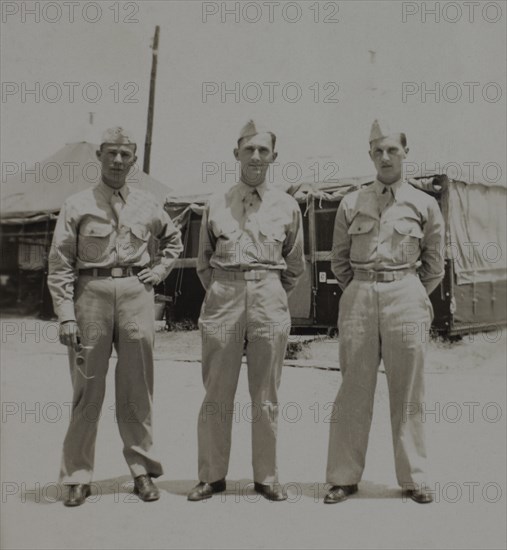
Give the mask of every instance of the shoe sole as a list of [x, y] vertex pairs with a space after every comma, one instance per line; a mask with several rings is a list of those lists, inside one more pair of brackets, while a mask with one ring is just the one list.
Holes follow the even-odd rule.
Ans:
[[342, 498], [338, 500], [327, 500], [327, 497], [325, 497], [323, 503], [326, 504], [337, 504], [345, 501], [348, 500], [349, 497], [357, 493], [359, 491], [357, 490], [354, 491], [348, 494]]
[[413, 501], [419, 504], [429, 504], [433, 502], [433, 500], [419, 500], [415, 498], [411, 497], [410, 497]]
[[86, 498], [90, 496], [91, 495], [91, 491], [88, 491], [84, 496], [84, 498], [82, 502], [78, 502], [72, 503], [65, 501], [63, 503], [65, 507], [77, 507], [82, 505], [86, 502]]
[[271, 498], [262, 492], [260, 491], [255, 490], [255, 492], [263, 497], [267, 500], [271, 501], [272, 502], [280, 502], [285, 501], [287, 500], [287, 496], [284, 496], [284, 498], [276, 498], [278, 499]]
[[210, 498], [214, 495], [226, 491], [226, 486], [225, 484], [223, 488], [221, 488], [221, 487], [215, 490], [210, 494], [201, 497], [195, 498], [191, 498], [187, 497], [188, 502], [189, 501], [194, 502], [205, 500]]
[[133, 493], [138, 496], [143, 502], [153, 502], [159, 500], [160, 496], [161, 495], [158, 495], [155, 497], [147, 499], [142, 498], [139, 493], [139, 492], [135, 487]]

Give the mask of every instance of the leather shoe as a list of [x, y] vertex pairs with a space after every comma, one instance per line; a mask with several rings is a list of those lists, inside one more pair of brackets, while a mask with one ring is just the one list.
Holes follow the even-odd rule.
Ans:
[[198, 501], [210, 498], [213, 494], [225, 491], [226, 487], [226, 483], [225, 478], [211, 483], [203, 482], [199, 482], [190, 492], [186, 498], [190, 501]]
[[324, 503], [328, 504], [332, 504], [342, 502], [346, 500], [350, 496], [358, 491], [358, 484], [352, 485], [338, 485], [332, 486], [328, 493], [326, 495], [324, 499]]
[[260, 494], [267, 499], [273, 501], [283, 501], [287, 499], [287, 496], [282, 490], [278, 484], [273, 485], [267, 485], [255, 482], [254, 483], [254, 488], [256, 492]]
[[68, 486], [68, 493], [64, 501], [64, 505], [68, 507], [73, 507], [82, 505], [86, 499], [91, 493], [90, 484], [72, 484]]
[[134, 493], [139, 496], [139, 498], [145, 502], [155, 501], [159, 499], [160, 495], [158, 490], [151, 479], [150, 475], [141, 475], [134, 478]]
[[433, 502], [433, 497], [431, 493], [426, 489], [420, 488], [421, 489], [407, 490], [404, 494], [417, 503], [424, 504]]

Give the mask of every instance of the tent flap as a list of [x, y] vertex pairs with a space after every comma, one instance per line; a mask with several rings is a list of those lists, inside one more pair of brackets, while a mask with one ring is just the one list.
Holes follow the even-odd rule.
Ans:
[[506, 258], [507, 238], [507, 229], [505, 213], [506, 189], [501, 187], [488, 187], [477, 184], [466, 184], [462, 182], [453, 182], [449, 189], [449, 233], [446, 245], [447, 256], [453, 260], [457, 285], [484, 282], [493, 282], [505, 279], [507, 266]]

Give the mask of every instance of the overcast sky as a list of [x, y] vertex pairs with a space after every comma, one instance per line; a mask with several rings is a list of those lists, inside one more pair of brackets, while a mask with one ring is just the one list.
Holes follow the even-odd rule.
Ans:
[[[476, 180], [488, 162], [500, 166], [505, 181], [506, 121], [506, 2], [493, 3], [484, 13], [484, 2], [474, 8], [473, 19], [466, 2], [457, 13], [456, 2], [270, 2], [239, 3], [239, 23], [233, 13], [224, 14], [222, 5], [233, 11], [237, 2], [100, 2], [101, 15], [92, 1], [76, 4], [72, 23], [69, 4], [59, 14], [54, 2], [2, 2], [1, 53], [2, 104], [1, 144], [2, 162], [32, 163], [46, 158], [69, 141], [98, 141], [102, 129], [118, 123], [130, 128], [139, 141], [141, 162], [144, 143], [151, 62], [150, 46], [156, 23], [161, 27], [151, 168], [151, 175], [175, 188], [203, 181], [203, 162], [211, 173], [221, 163], [234, 170], [232, 151], [240, 128], [249, 117], [260, 120], [277, 134], [281, 177], [295, 177], [287, 163], [298, 163], [303, 174], [313, 174], [318, 166], [321, 179], [337, 169], [340, 177], [373, 173], [367, 152], [370, 124], [375, 117], [386, 118], [408, 135], [411, 161], [432, 167], [436, 164], [456, 163], [468, 171], [470, 162], [478, 162]], [[223, 99], [220, 92], [233, 89], [239, 82], [240, 98], [228, 93]], [[218, 184], [223, 173], [209, 174], [206, 181]], [[437, 23], [434, 14], [423, 13], [424, 5], [427, 10], [440, 6]], [[24, 88], [35, 89], [38, 82], [40, 93], [23, 96]], [[95, 112], [93, 128], [88, 125], [88, 112]], [[39, 20], [22, 10], [27, 8], [37, 11]], [[422, 91], [437, 88], [437, 98]], [[203, 82], [210, 93], [203, 99]], [[232, 183], [235, 175], [228, 174], [227, 183]], [[495, 179], [494, 167], [487, 177]], [[93, 102], [98, 90], [102, 97]]]

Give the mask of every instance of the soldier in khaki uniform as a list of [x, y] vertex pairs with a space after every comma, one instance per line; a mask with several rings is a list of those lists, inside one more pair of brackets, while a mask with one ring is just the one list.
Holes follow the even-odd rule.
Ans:
[[202, 370], [206, 394], [198, 418], [198, 469], [200, 483], [188, 494], [188, 499], [194, 501], [205, 499], [225, 489], [231, 442], [232, 414], [245, 340], [252, 411], [252, 444], [255, 490], [269, 500], [279, 501], [286, 498], [278, 483], [276, 456], [276, 439], [278, 408], [277, 394], [290, 325], [287, 296], [304, 270], [304, 257], [301, 213], [297, 202], [287, 193], [267, 186], [265, 181], [266, 171], [276, 157], [274, 134], [257, 128], [250, 120], [242, 130], [234, 153], [241, 166], [241, 181], [226, 192], [218, 194], [210, 201], [203, 215], [197, 268], [200, 279], [207, 292], [201, 311], [200, 322], [202, 337]]
[[374, 121], [370, 137], [370, 156], [377, 170], [377, 180], [371, 185], [345, 196], [339, 206], [335, 221], [332, 260], [332, 269], [343, 292], [340, 302], [338, 319], [342, 381], [335, 403], [330, 431], [327, 473], [327, 480], [332, 486], [325, 498], [326, 503], [341, 502], [356, 491], [364, 469], [378, 368], [383, 358], [389, 390], [392, 431], [397, 479], [399, 484], [414, 501], [422, 503], [431, 502], [432, 498], [427, 488], [425, 475], [426, 455], [424, 431], [420, 416], [403, 414], [407, 406], [418, 407], [424, 400], [424, 346], [433, 315], [429, 294], [438, 286], [444, 275], [444, 267], [441, 253], [444, 235], [444, 223], [436, 200], [402, 180], [402, 162], [408, 152], [405, 134], [391, 132]]
[[[152, 437], [153, 360], [154, 331], [154, 286], [166, 278], [182, 249], [180, 234], [162, 207], [150, 193], [126, 185], [126, 178], [136, 159], [136, 144], [122, 127], [115, 127], [105, 131], [97, 157], [101, 165], [102, 178], [98, 185], [67, 198], [62, 208], [55, 229], [49, 264], [48, 283], [60, 324], [60, 341], [68, 347], [74, 396], [71, 421], [64, 441], [60, 481], [69, 486], [64, 502], [65, 506], [79, 506], [89, 494], [93, 470], [97, 428], [105, 391], [105, 380], [113, 344], [117, 352], [118, 361], [115, 373], [117, 422], [124, 445], [124, 455], [135, 482], [135, 491], [144, 501], [157, 500], [160, 494], [150, 478], [162, 475], [162, 465], [151, 455]], [[159, 250], [155, 261], [151, 264], [148, 246], [151, 237], [159, 238]]]

